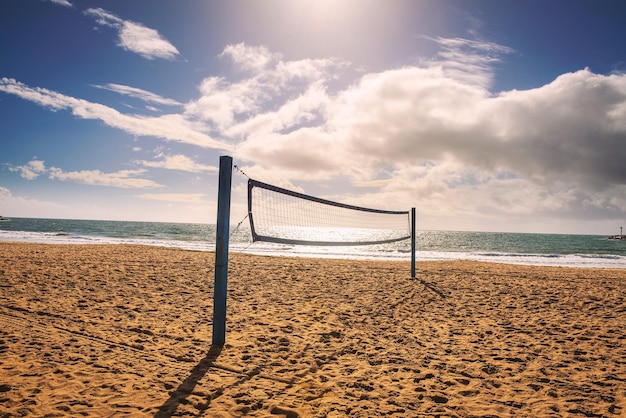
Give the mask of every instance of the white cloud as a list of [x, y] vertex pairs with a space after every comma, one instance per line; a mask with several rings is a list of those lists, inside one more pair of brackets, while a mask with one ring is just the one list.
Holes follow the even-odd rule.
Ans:
[[258, 107], [255, 101], [255, 96], [262, 94], [262, 89], [258, 86], [254, 80], [234, 85], [226, 84], [224, 80], [218, 77], [212, 77], [204, 80], [200, 87], [201, 97], [195, 101], [191, 102], [187, 104], [185, 113], [188, 117], [203, 120], [213, 124], [218, 129], [224, 129], [235, 123], [235, 118], [238, 114], [242, 114], [246, 115], [258, 111]]
[[9, 189], [8, 189], [4, 187], [0, 186], [0, 199], [7, 199], [13, 196], [12, 195], [12, 194]]
[[245, 70], [255, 72], [259, 72], [266, 68], [274, 60], [280, 60], [280, 54], [272, 54], [267, 48], [262, 46], [258, 47], [251, 47], [242, 43], [234, 45], [228, 45], [224, 50], [220, 56], [230, 58], [239, 70]]
[[313, 84], [309, 89], [298, 96], [286, 102], [276, 110], [272, 112], [261, 113], [254, 115], [238, 124], [235, 124], [230, 128], [223, 131], [226, 136], [238, 138], [248, 135], [258, 136], [267, 133], [279, 132], [291, 129], [296, 126], [311, 125], [318, 123], [323, 120], [323, 116], [330, 103], [330, 99], [322, 85], [318, 84]]
[[48, 0], [51, 2], [61, 6], [68, 7], [73, 7], [73, 5], [67, 0]]
[[185, 115], [214, 124], [217, 129], [226, 130], [239, 123], [245, 122], [259, 114], [274, 110], [300, 96], [314, 85], [320, 88], [327, 81], [332, 79], [337, 71], [347, 64], [333, 59], [309, 59], [294, 61], [283, 61], [279, 55], [271, 54], [265, 47], [251, 47], [244, 44], [226, 47], [221, 56], [232, 60], [237, 68], [245, 68], [248, 77], [237, 81], [231, 82], [222, 77], [210, 77], [204, 80], [199, 88], [201, 96], [196, 100], [189, 102], [186, 106]]
[[162, 161], [151, 161], [139, 160], [134, 162], [147, 167], [156, 168], [160, 168], [190, 172], [216, 172], [220, 170], [217, 167], [209, 165], [205, 165], [197, 163], [187, 156], [178, 154], [180, 155], [166, 156]]
[[138, 177], [146, 172], [146, 170], [125, 170], [109, 173], [104, 173], [98, 170], [86, 170], [71, 172], [66, 172], [52, 166], [49, 170], [49, 179], [88, 185], [103, 186], [129, 189], [144, 188], [157, 188], [163, 186], [151, 180]]
[[161, 36], [156, 30], [146, 27], [139, 23], [121, 19], [113, 14], [108, 12], [101, 8], [91, 8], [85, 11], [85, 14], [95, 17], [98, 24], [116, 29], [118, 31], [119, 39], [118, 45], [124, 49], [138, 54], [147, 59], [163, 58], [169, 60], [175, 59], [179, 54], [178, 49]]
[[33, 160], [23, 166], [16, 166], [18, 167], [9, 166], [10, 171], [14, 171], [20, 172], [21, 177], [30, 180], [34, 180], [40, 175], [45, 173], [46, 169], [43, 161], [37, 160]]
[[97, 24], [104, 26], [108, 26], [116, 28], [120, 28], [123, 20], [113, 14], [110, 13], [101, 8], [91, 8], [83, 12], [87, 15], [90, 15], [96, 18]]
[[80, 184], [112, 187], [129, 189], [142, 188], [157, 188], [163, 186], [153, 181], [139, 177], [147, 171], [143, 169], [135, 170], [122, 170], [110, 173], [104, 173], [98, 170], [87, 170], [68, 172], [56, 167], [46, 167], [43, 161], [37, 160], [33, 160], [22, 166], [10, 167], [10, 171], [19, 171], [22, 177], [30, 180], [34, 180], [40, 175], [46, 175], [49, 179]]
[[179, 55], [179, 51], [170, 43], [166, 40], [162, 38], [156, 30], [148, 28], [140, 24], [128, 21], [124, 21], [119, 35], [120, 39], [119, 45], [123, 48], [132, 52], [136, 52], [143, 57], [149, 59], [160, 58], [172, 60]]
[[165, 98], [154, 93], [141, 89], [129, 86], [111, 83], [103, 85], [92, 85], [94, 87], [115, 92], [120, 94], [139, 99], [148, 103], [152, 103], [171, 106], [180, 106], [182, 104], [176, 100]]
[[487, 88], [491, 85], [494, 71], [493, 65], [501, 61], [500, 56], [515, 52], [511, 48], [492, 42], [471, 40], [463, 38], [448, 38], [438, 37], [434, 38], [422, 36], [422, 38], [428, 39], [438, 44], [442, 49], [437, 55], [432, 64], [443, 68], [447, 76], [465, 83], [479, 86]]
[[281, 174], [276, 175], [291, 179], [301, 179], [306, 180], [327, 179], [342, 172], [347, 174], [352, 173], [355, 166], [355, 160], [347, 160], [344, 146], [337, 137], [318, 128], [303, 128], [286, 134], [272, 133], [266, 133], [259, 135], [250, 135], [237, 149], [237, 156], [248, 161], [252, 161], [266, 168]]
[[7, 188], [0, 186], [0, 214], [4, 216], [27, 217], [41, 217], [43, 212], [50, 217], [60, 217], [67, 216], [67, 212], [69, 208], [61, 204], [54, 202], [38, 200], [27, 197], [15, 195]]
[[136, 195], [136, 197], [143, 199], [170, 202], [182, 203], [201, 204], [205, 204], [209, 201], [205, 194], [187, 194], [165, 193], [160, 194], [144, 194]]
[[201, 124], [189, 120], [178, 114], [169, 114], [156, 117], [149, 117], [122, 113], [108, 106], [71, 97], [43, 88], [33, 88], [9, 78], [1, 78], [0, 83], [0, 90], [17, 96], [53, 110], [71, 110], [74, 115], [84, 119], [93, 119], [100, 120], [109, 126], [120, 129], [130, 134], [144, 136], [152, 136], [174, 141], [191, 144], [207, 148], [224, 149], [231, 149], [230, 145], [216, 140], [202, 131], [206, 128]]

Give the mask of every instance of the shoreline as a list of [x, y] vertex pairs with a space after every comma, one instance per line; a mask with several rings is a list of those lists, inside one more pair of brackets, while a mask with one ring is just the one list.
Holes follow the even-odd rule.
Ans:
[[[456, 261], [463, 261], [496, 264], [545, 267], [619, 269], [626, 269], [626, 258], [617, 255], [583, 254], [551, 254], [501, 253], [479, 251], [467, 252], [452, 252], [422, 251], [417, 249], [417, 262]], [[214, 252], [214, 245], [209, 242], [192, 241], [170, 242], [144, 241], [135, 239], [131, 242], [102, 237], [95, 237], [91, 242], [85, 242], [85, 237], [73, 237], [63, 234], [58, 241], [0, 239], [0, 243], [19, 243], [50, 245], [131, 245], [146, 246], [155, 248], [174, 249], [189, 251]], [[408, 262], [409, 255], [398, 257], [383, 253], [369, 254], [345, 253], [347, 254], [325, 253], [327, 247], [323, 247], [316, 252], [293, 252], [286, 251], [282, 254], [280, 248], [254, 248], [249, 244], [231, 243], [230, 254], [245, 254], [257, 256], [305, 258], [338, 260], [376, 261]], [[503, 259], [493, 257], [499, 254]]]
[[626, 411], [626, 334], [622, 327], [626, 304], [626, 273], [623, 269], [550, 267], [459, 261], [417, 261], [417, 280], [410, 280], [409, 261], [374, 261], [267, 256], [231, 253], [228, 296], [226, 345], [220, 349], [211, 346], [214, 253], [136, 245], [37, 244], [0, 242], [0, 314], [4, 322], [0, 335], [0, 413], [21, 414], [95, 415], [174, 416], [182, 415], [319, 417], [350, 416], [541, 416], [588, 415], [619, 416]]

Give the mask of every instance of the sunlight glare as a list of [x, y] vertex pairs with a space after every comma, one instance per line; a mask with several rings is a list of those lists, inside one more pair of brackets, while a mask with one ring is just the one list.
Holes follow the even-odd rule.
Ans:
[[[300, 55], [323, 57], [333, 56], [364, 62], [376, 57], [389, 48], [390, 43], [389, 38], [400, 30], [408, 19], [403, 10], [403, 2], [388, 2], [369, 0], [277, 0], [259, 3], [264, 5], [262, 12], [257, 16], [261, 19], [266, 30], [274, 34], [274, 40], [280, 37], [279, 43], [285, 46], [282, 52], [295, 51]], [[411, 41], [412, 35], [407, 35], [406, 40]]]

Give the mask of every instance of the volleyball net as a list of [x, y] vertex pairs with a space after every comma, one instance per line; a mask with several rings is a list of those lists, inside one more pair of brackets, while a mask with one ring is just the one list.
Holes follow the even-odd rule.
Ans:
[[[392, 211], [373, 209], [350, 205], [319, 198], [249, 179], [248, 184], [248, 213], [253, 241], [264, 241], [282, 244], [326, 246], [327, 245], [365, 245], [384, 244], [411, 239], [411, 278], [415, 279], [415, 207], [409, 211]], [[225, 343], [226, 327], [226, 306], [228, 279], [228, 257], [233, 160], [231, 156], [220, 156], [214, 272], [214, 293], [212, 346], [223, 347]]]
[[253, 242], [262, 241], [283, 244], [325, 246], [349, 246], [384, 244], [411, 239], [411, 219], [409, 211], [394, 211], [374, 209], [345, 204], [300, 193], [251, 179], [248, 179], [248, 212]]

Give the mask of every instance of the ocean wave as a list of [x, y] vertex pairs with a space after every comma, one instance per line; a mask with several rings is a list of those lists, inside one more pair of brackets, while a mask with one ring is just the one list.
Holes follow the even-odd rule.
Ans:
[[485, 253], [481, 252], [482, 253], [475, 253], [479, 256], [492, 257], [509, 257], [518, 258], [516, 257], [523, 258], [558, 258], [565, 256], [561, 254], [537, 254], [515, 253], [501, 253], [489, 252]]
[[580, 257], [585, 258], [590, 258], [594, 259], [594, 258], [610, 260], [619, 260], [624, 258], [618, 255], [600, 254], [576, 254]]
[[[416, 251], [416, 261], [461, 260], [511, 264], [550, 266], [579, 267], [626, 268], [626, 256], [618, 254], [594, 253], [580, 253], [572, 254], [502, 251], [478, 251], [468, 248], [463, 251], [428, 248], [424, 250], [424, 246]], [[201, 234], [174, 238], [172, 235], [143, 231], [131, 236], [116, 236], [92, 235], [59, 231], [41, 232], [0, 230], [0, 241], [35, 242], [39, 243], [66, 244], [138, 244], [198, 251], [215, 251], [214, 235], [205, 231]], [[324, 258], [379, 260], [410, 261], [410, 246], [387, 247], [383, 246], [348, 247], [319, 247], [284, 245], [259, 242], [252, 243], [247, 237], [230, 237], [230, 252], [269, 255]]]

